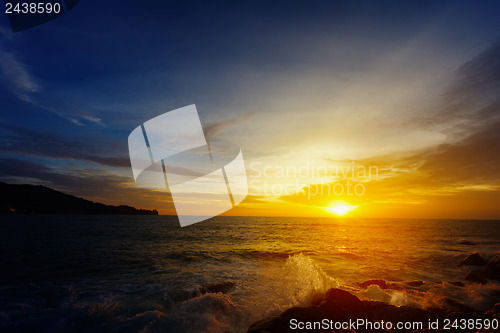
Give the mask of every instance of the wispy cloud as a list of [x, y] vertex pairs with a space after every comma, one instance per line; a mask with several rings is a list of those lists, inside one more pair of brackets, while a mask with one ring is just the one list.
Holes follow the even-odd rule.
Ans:
[[30, 100], [29, 94], [39, 91], [39, 86], [34, 79], [29, 73], [27, 69], [27, 66], [15, 58], [13, 54], [5, 52], [0, 52], [0, 72], [3, 78], [3, 84], [5, 88], [15, 94], [19, 98], [26, 101]]
[[84, 119], [89, 122], [96, 124], [100, 126], [105, 126], [102, 121], [102, 119], [92, 115], [82, 112], [78, 115], [83, 119]]
[[209, 125], [204, 127], [205, 134], [210, 138], [215, 136], [220, 133], [226, 128], [242, 123], [252, 118], [259, 113], [255, 111], [254, 112], [250, 112], [242, 116], [223, 121]]
[[72, 139], [55, 134], [45, 133], [14, 127], [7, 124], [0, 124], [2, 127], [0, 134], [0, 152], [7, 153], [13, 153], [34, 156], [83, 161], [114, 167], [130, 167], [130, 162], [128, 156], [121, 145], [112, 140], [99, 139], [95, 138], [88, 138], [84, 140], [76, 138]]
[[456, 71], [452, 82], [443, 94], [441, 103], [431, 113], [413, 120], [424, 128], [444, 131], [449, 137], [451, 142], [458, 142], [463, 141], [465, 137], [479, 132], [500, 120], [500, 61], [500, 40], [498, 40], [476, 56], [459, 67]]
[[24, 102], [36, 107], [50, 112], [78, 126], [84, 126], [89, 123], [100, 126], [104, 126], [102, 119], [86, 111], [81, 111], [82, 108], [77, 108], [65, 102], [51, 96], [51, 94], [46, 92], [34, 76], [30, 73], [29, 66], [22, 62], [15, 54], [8, 52], [0, 51], [0, 86], [8, 92]]

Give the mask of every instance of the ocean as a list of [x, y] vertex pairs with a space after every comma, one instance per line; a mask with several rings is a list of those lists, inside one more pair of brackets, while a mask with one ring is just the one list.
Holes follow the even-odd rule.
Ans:
[[[467, 283], [464, 278], [471, 266], [459, 266], [461, 260], [475, 251], [487, 260], [500, 251], [500, 221], [442, 220], [258, 217], [218, 217], [181, 229], [175, 216], [115, 216], [3, 215], [0, 229], [0, 332], [246, 332], [250, 323], [297, 305], [308, 305], [313, 295], [333, 287], [343, 288], [363, 299], [382, 300], [393, 304], [425, 307], [439, 305], [450, 299], [482, 311], [500, 301], [500, 287], [498, 283], [478, 284]], [[373, 278], [407, 287], [394, 289], [383, 289], [374, 285], [362, 289], [358, 284]], [[417, 284], [404, 281], [423, 281]]]

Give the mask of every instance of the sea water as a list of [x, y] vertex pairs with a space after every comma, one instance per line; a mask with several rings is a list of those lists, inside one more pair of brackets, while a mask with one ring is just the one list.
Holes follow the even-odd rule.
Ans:
[[[123, 216], [3, 215], [0, 225], [0, 331], [53, 332], [245, 332], [252, 322], [298, 305], [308, 305], [313, 296], [332, 287], [340, 287], [353, 293], [362, 299], [382, 300], [397, 305], [408, 305], [421, 307], [440, 306], [447, 299], [455, 300], [478, 310], [485, 310], [500, 300], [499, 283], [471, 284], [463, 279], [471, 267], [458, 265], [466, 255], [477, 252], [487, 260], [500, 251], [500, 221], [364, 219], [266, 217], [218, 217], [181, 229], [175, 216]], [[373, 285], [365, 289], [357, 284], [370, 279], [380, 279], [407, 287], [401, 290], [383, 289]], [[406, 285], [404, 281], [424, 281], [420, 287]], [[448, 282], [464, 282], [464, 288]]]

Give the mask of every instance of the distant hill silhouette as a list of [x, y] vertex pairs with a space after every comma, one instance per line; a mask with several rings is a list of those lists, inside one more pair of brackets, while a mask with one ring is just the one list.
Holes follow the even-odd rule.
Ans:
[[153, 215], [158, 215], [158, 210], [151, 210], [139, 209], [129, 206], [124, 205], [116, 206], [107, 205], [87, 200], [63, 193], [44, 186], [8, 184], [0, 182], [0, 214], [94, 214]]

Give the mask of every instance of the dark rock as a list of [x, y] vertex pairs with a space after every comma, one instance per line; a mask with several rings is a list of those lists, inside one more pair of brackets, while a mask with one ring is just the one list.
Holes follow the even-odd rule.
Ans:
[[380, 287], [382, 289], [387, 289], [388, 287], [386, 281], [382, 280], [369, 280], [362, 283], [358, 283], [359, 286], [365, 289], [369, 286], [372, 285], [376, 285]]
[[497, 254], [487, 262], [486, 267], [483, 271], [482, 273], [482, 277], [490, 279], [493, 279], [500, 280], [500, 254]]
[[496, 269], [500, 270], [500, 254], [496, 254], [495, 256], [488, 261], [487, 266], [492, 268], [496, 268]]
[[465, 245], [470, 245], [468, 246], [472, 245], [474, 245], [476, 244], [468, 241], [461, 241], [460, 244]]
[[[368, 316], [367, 311], [371, 311], [375, 308], [389, 306], [385, 303], [379, 302], [363, 302], [349, 292], [339, 289], [332, 288], [328, 290], [323, 296], [318, 305], [314, 305], [307, 307], [294, 307], [285, 311], [278, 316], [271, 317], [255, 322], [249, 327], [248, 332], [251, 333], [297, 332], [290, 328], [290, 319], [296, 319], [300, 322], [320, 322], [324, 319], [339, 321], [349, 319], [365, 318]], [[322, 330], [316, 331], [321, 332]]]
[[419, 287], [423, 285], [425, 283], [422, 281], [405, 281], [407, 282], [403, 282], [407, 285], [414, 287]]
[[[346, 291], [338, 289], [330, 289], [325, 294], [318, 305], [307, 307], [295, 307], [287, 310], [280, 315], [261, 320], [252, 324], [248, 330], [249, 333], [270, 333], [295, 332], [300, 331], [290, 329], [290, 319], [296, 319], [301, 322], [319, 322], [323, 319], [338, 321], [363, 318], [373, 321], [408, 322], [426, 322], [430, 320], [449, 318], [449, 319], [470, 318], [500, 318], [500, 303], [496, 304], [494, 308], [483, 314], [478, 314], [467, 306], [451, 299], [444, 299], [446, 308], [439, 308], [423, 309], [404, 306], [399, 307], [378, 301], [361, 301], [355, 296]], [[358, 330], [359, 333], [388, 333], [382, 330], [369, 331]], [[349, 330], [342, 330], [338, 333], [356, 333]], [[436, 332], [432, 330], [420, 330], [417, 332]], [[310, 330], [310, 332], [326, 332], [320, 329], [318, 330]], [[327, 331], [333, 333], [335, 331]]]
[[383, 311], [384, 309], [388, 307], [390, 307], [394, 306], [387, 303], [379, 301], [363, 301], [363, 303], [365, 310], [366, 313], [375, 314], [379, 311]]
[[483, 273], [480, 271], [469, 271], [465, 277], [465, 280], [475, 283], [485, 284], [487, 281], [482, 277]]
[[463, 259], [460, 265], [465, 265], [480, 266], [484, 266], [486, 263], [484, 259], [477, 253], [473, 253], [475, 254], [472, 254]]
[[486, 283], [486, 280], [500, 280], [500, 254], [497, 254], [486, 263], [486, 267], [478, 271], [472, 273], [467, 280], [478, 283]]
[[395, 283], [387, 283], [386, 281], [382, 280], [369, 280], [362, 283], [358, 283], [359, 286], [365, 289], [369, 286], [374, 285], [375, 285], [382, 289], [383, 289], [404, 290], [405, 288]]
[[308, 307], [293, 307], [287, 310], [280, 314], [280, 317], [288, 321], [295, 318], [300, 321], [320, 321], [326, 317], [327, 313], [317, 306], [312, 306]]
[[387, 289], [398, 290], [403, 290], [408, 289], [398, 284], [394, 283], [387, 283]]
[[254, 333], [277, 332], [293, 332], [297, 331], [290, 328], [290, 323], [291, 319], [295, 319], [299, 322], [320, 322], [329, 316], [323, 310], [317, 306], [312, 306], [310, 307], [294, 307], [286, 310], [278, 316], [274, 316], [254, 323], [249, 327], [248, 332]]
[[253, 323], [252, 323], [246, 333], [263, 333], [282, 332], [286, 332], [289, 328], [289, 322], [286, 320], [278, 316], [274, 316], [272, 317], [266, 318]]
[[466, 305], [449, 298], [444, 298], [443, 301], [445, 306], [451, 310], [455, 311], [453, 312], [458, 312], [462, 314], [470, 314], [474, 313], [474, 310], [470, 307]]
[[204, 286], [199, 287], [197, 291], [199, 294], [214, 293], [218, 293], [218, 292], [222, 293], [226, 293], [235, 287], [234, 283], [230, 281], [225, 282], [213, 284], [209, 284]]
[[383, 302], [376, 301], [372, 301], [371, 304], [366, 304], [367, 311], [371, 316], [373, 318], [378, 320], [382, 318], [386, 317], [387, 313], [391, 313], [393, 311], [397, 311], [397, 307], [393, 305]]
[[462, 282], [458, 281], [449, 281], [448, 283], [455, 286], [460, 287], [464, 287], [464, 284]]
[[321, 302], [324, 296], [324, 293], [315, 293], [312, 297], [311, 301], [311, 305], [319, 305]]
[[374, 319], [394, 322], [403, 321], [425, 321], [435, 318], [439, 315], [435, 311], [431, 311], [405, 306], [398, 307], [394, 306], [388, 306], [387, 308], [381, 309], [374, 315]]
[[365, 310], [363, 302], [357, 297], [353, 295], [346, 291], [339, 289], [333, 288], [328, 290], [320, 303], [320, 308], [328, 313], [329, 317], [342, 319], [349, 318], [357, 318], [360, 316], [365, 314]]
[[485, 311], [484, 318], [494, 319], [496, 319], [500, 320], [500, 303], [497, 303], [492, 309], [486, 312]]

